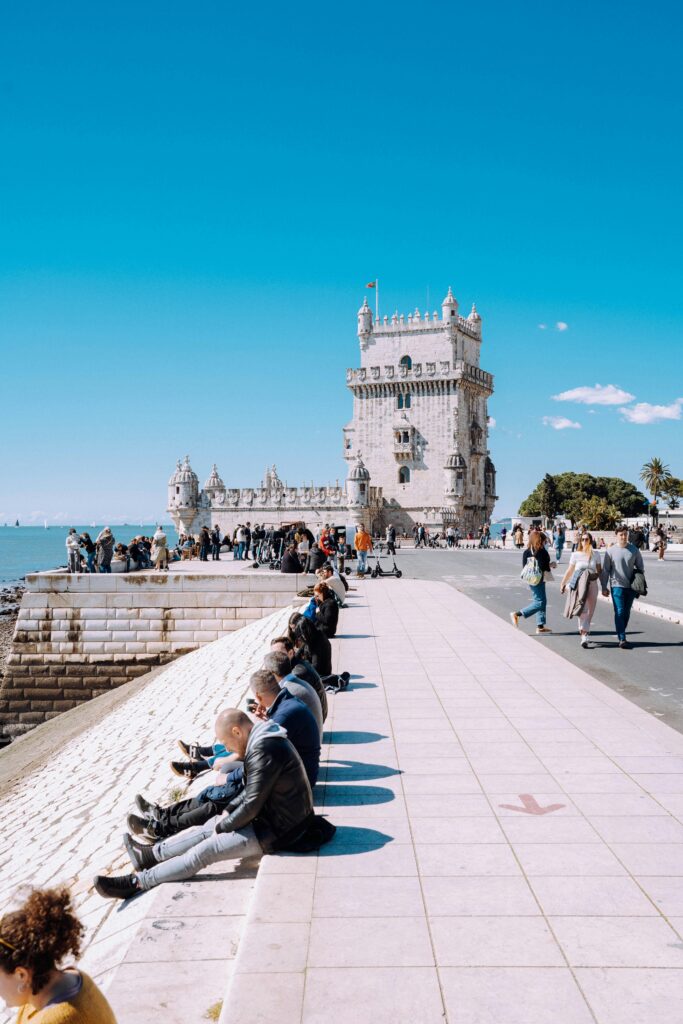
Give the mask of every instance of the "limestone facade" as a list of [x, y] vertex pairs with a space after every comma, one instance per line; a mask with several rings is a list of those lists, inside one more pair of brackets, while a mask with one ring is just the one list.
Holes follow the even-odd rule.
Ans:
[[203, 526], [217, 525], [230, 534], [238, 523], [275, 525], [303, 520], [312, 530], [326, 522], [336, 525], [355, 524], [361, 520], [379, 532], [390, 522], [407, 533], [416, 521], [438, 528], [453, 522], [464, 531], [475, 530], [490, 519], [495, 501], [495, 470], [488, 448], [488, 400], [493, 392], [493, 376], [479, 367], [483, 323], [474, 305], [467, 318], [459, 315], [457, 302], [450, 288], [439, 313], [414, 313], [374, 319], [366, 300], [358, 312], [360, 367], [347, 370], [346, 382], [353, 398], [353, 418], [343, 430], [343, 454], [350, 466], [345, 485], [289, 487], [281, 481], [274, 466], [268, 469], [259, 487], [226, 487], [215, 465], [202, 490], [187, 456], [168, 482], [168, 510], [179, 532], [196, 532]]

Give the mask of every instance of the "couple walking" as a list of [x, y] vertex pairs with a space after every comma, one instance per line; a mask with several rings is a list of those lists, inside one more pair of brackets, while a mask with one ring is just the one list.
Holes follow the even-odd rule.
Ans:
[[[634, 599], [637, 593], [633, 586], [636, 576], [643, 573], [642, 555], [636, 546], [628, 542], [628, 527], [623, 527], [616, 530], [616, 544], [605, 551], [602, 559], [596, 552], [591, 534], [586, 531], [581, 534], [561, 583], [561, 592], [568, 594], [564, 613], [567, 618], [577, 617], [580, 642], [583, 648], [588, 648], [591, 624], [597, 603], [599, 582], [604, 597], [611, 593], [618, 644], [621, 649], [629, 649], [626, 632]], [[530, 586], [532, 601], [524, 608], [509, 614], [512, 622], [516, 627], [520, 617], [538, 616], [536, 634], [545, 634], [553, 632], [546, 624], [546, 582], [553, 578], [551, 570], [556, 567], [546, 549], [547, 537], [540, 529], [530, 532], [528, 547], [524, 550], [522, 577]]]

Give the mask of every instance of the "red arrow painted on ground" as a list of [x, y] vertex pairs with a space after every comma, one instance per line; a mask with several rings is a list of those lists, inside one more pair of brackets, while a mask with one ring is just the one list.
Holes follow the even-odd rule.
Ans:
[[529, 814], [542, 815], [564, 808], [567, 805], [557, 804], [552, 804], [542, 808], [531, 794], [520, 794], [519, 797], [523, 805], [522, 807], [511, 805], [498, 805], [502, 808]]

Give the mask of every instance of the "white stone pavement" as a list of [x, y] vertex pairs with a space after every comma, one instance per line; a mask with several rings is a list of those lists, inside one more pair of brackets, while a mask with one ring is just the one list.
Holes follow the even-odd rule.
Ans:
[[424, 1024], [654, 1024], [683, 1019], [683, 737], [443, 583], [391, 579], [364, 582], [340, 621], [340, 639], [334, 643], [339, 666], [354, 672], [353, 689], [332, 699], [319, 800], [339, 831], [319, 856], [270, 856], [262, 861], [221, 1020], [246, 1024], [385, 1024], [408, 1021]]
[[[17, 781], [3, 798], [0, 810], [0, 914], [7, 909], [20, 886], [69, 883], [87, 930], [83, 966], [107, 988], [120, 1024], [145, 1024], [162, 1010], [166, 1024], [199, 1024], [208, 1008], [222, 998], [255, 874], [247, 865], [227, 869], [231, 883], [204, 877], [200, 883], [168, 886], [122, 906], [100, 898], [91, 888], [93, 875], [101, 871], [127, 872], [131, 868], [122, 850], [121, 838], [135, 793], [142, 790], [157, 799], [182, 782], [170, 773], [168, 761], [181, 756], [175, 740], [211, 738], [216, 711], [240, 702], [246, 690], [249, 673], [259, 666], [269, 639], [285, 629], [291, 609], [283, 609], [186, 656], [169, 666], [106, 718], [63, 746], [44, 766]], [[0, 1012], [1, 1024], [14, 1019], [15, 1013]]]

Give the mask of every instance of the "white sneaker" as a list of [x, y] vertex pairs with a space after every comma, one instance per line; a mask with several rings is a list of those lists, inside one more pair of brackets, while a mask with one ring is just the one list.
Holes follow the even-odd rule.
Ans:
[[519, 615], [519, 614], [515, 612], [511, 612], [510, 614], [510, 618], [513, 625], [513, 626], [518, 627]]
[[586, 635], [580, 637], [580, 643], [581, 647], [585, 649], [588, 648], [589, 641], [589, 637]]

